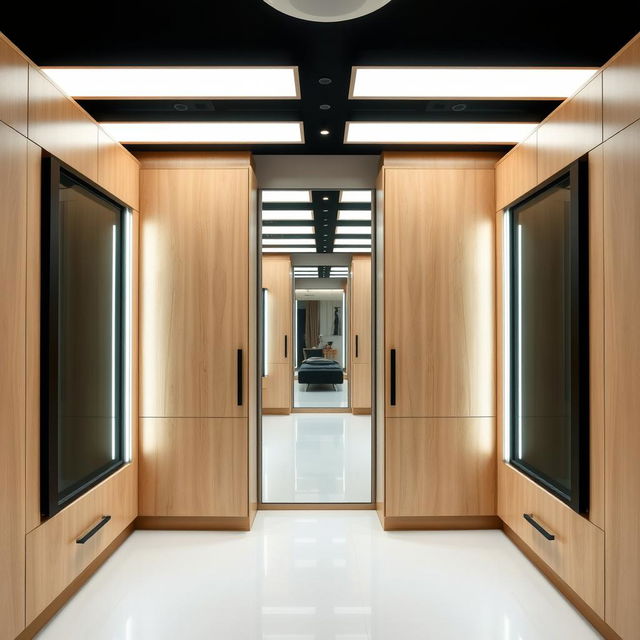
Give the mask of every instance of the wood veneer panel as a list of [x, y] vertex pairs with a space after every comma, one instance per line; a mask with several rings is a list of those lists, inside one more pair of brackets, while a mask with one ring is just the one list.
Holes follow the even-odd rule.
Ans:
[[352, 261], [350, 286], [350, 332], [351, 340], [350, 353], [351, 357], [350, 380], [351, 406], [357, 411], [371, 410], [372, 373], [371, 369], [372, 329], [372, 291], [371, 256], [353, 256]]
[[[495, 199], [493, 170], [421, 170], [385, 169], [385, 258], [385, 307], [386, 416], [391, 417], [434, 417], [495, 416], [495, 246], [494, 229]], [[389, 355], [391, 349], [397, 349], [397, 398], [395, 407], [390, 405], [389, 391], [390, 379]]]
[[[291, 364], [291, 352], [294, 347], [292, 335], [292, 272], [290, 256], [266, 255], [262, 259], [262, 287], [268, 290], [268, 321], [269, 335], [265, 337], [267, 344], [267, 352], [269, 363], [278, 364]], [[287, 348], [285, 356], [285, 336], [287, 343]]]
[[29, 67], [29, 106], [28, 137], [38, 145], [92, 180], [98, 182], [98, 125], [72, 99], [65, 95], [36, 68]]
[[[502, 463], [499, 468], [498, 515], [540, 559], [550, 567], [600, 616], [604, 616], [604, 551], [605, 537], [603, 531], [509, 465]], [[549, 542], [522, 517], [524, 513], [532, 515], [542, 526], [555, 535], [555, 540]]]
[[609, 138], [636, 120], [640, 118], [640, 38], [637, 37], [617, 55], [603, 71], [603, 120], [604, 140]]
[[493, 152], [464, 152], [455, 151], [451, 152], [383, 152], [382, 159], [384, 168], [456, 169], [493, 169], [496, 163], [500, 158], [500, 154]]
[[146, 169], [203, 169], [248, 168], [252, 165], [251, 153], [247, 152], [218, 152], [214, 153], [208, 152], [188, 151], [176, 153], [171, 151], [167, 152], [139, 152], [134, 155], [141, 163], [141, 168]]
[[640, 627], [640, 531], [640, 429], [638, 423], [640, 412], [640, 395], [638, 388], [640, 373], [640, 250], [640, 122], [636, 122], [604, 143], [604, 240], [605, 342], [604, 347], [605, 369], [605, 513], [606, 548], [606, 622], [624, 638], [636, 638]]
[[26, 319], [25, 315], [27, 187], [27, 139], [6, 125], [0, 122], [0, 239], [0, 351], [2, 363], [0, 370], [0, 511], [0, 614], [0, 636], [2, 640], [14, 638], [23, 628], [25, 623], [24, 572], [25, 552], [25, 407]]
[[27, 61], [5, 37], [0, 34], [0, 120], [24, 135], [27, 135], [28, 91], [28, 75], [29, 65]]
[[602, 74], [599, 73], [575, 95], [560, 105], [538, 128], [538, 165], [537, 180], [541, 182], [600, 144], [602, 140]]
[[134, 209], [139, 209], [139, 162], [123, 147], [108, 136], [105, 132], [100, 129], [98, 135], [98, 183], [108, 191]]
[[533, 133], [496, 164], [496, 209], [502, 209], [534, 187], [537, 183], [537, 130]]
[[[248, 415], [248, 407], [249, 259], [248, 220], [249, 202], [248, 171], [239, 169], [143, 170], [141, 174], [140, 329], [140, 395], [141, 415], [147, 417], [236, 417]], [[243, 405], [237, 405], [237, 349], [243, 349]]]
[[461, 516], [496, 515], [495, 420], [490, 418], [391, 418], [386, 420], [385, 458], [386, 462], [386, 516]]
[[248, 432], [246, 419], [142, 418], [140, 424], [141, 464], [140, 483], [140, 516], [232, 516], [237, 517], [248, 516]]
[[268, 375], [262, 378], [262, 407], [264, 411], [277, 410], [279, 414], [288, 414], [291, 410], [291, 399], [293, 382], [291, 364], [285, 363], [270, 363], [268, 366]]

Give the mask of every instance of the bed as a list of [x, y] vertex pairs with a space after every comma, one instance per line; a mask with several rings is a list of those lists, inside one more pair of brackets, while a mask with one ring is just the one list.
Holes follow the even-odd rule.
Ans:
[[331, 384], [335, 386], [337, 384], [342, 384], [344, 379], [342, 366], [338, 362], [319, 357], [311, 357], [303, 361], [298, 370], [298, 382], [302, 384], [307, 384], [307, 390], [310, 384]]

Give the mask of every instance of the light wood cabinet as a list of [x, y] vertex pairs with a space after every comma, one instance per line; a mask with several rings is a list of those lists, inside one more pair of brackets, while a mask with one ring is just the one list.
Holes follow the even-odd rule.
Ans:
[[603, 132], [605, 140], [611, 137], [636, 120], [640, 118], [640, 34], [624, 48], [606, 67], [603, 71]]
[[140, 425], [141, 463], [140, 484], [140, 516], [212, 516], [235, 517], [248, 516], [247, 494], [248, 490], [248, 432], [247, 419], [153, 418], [143, 418]]
[[29, 92], [28, 137], [39, 146], [69, 165], [88, 178], [97, 182], [98, 178], [98, 125], [70, 98], [62, 93], [44, 74], [34, 67], [29, 67]]
[[28, 87], [28, 77], [29, 65], [27, 61], [4, 36], [0, 33], [0, 120], [24, 135], [27, 134]]
[[539, 127], [537, 131], [538, 164], [537, 179], [542, 182], [600, 144], [602, 140], [602, 73], [598, 74], [576, 94], [557, 108]]
[[23, 628], [25, 612], [24, 587], [25, 537], [25, 397], [26, 278], [27, 160], [28, 148], [26, 139], [4, 123], [0, 123], [0, 237], [0, 361], [0, 476], [0, 587], [0, 636], [2, 640], [14, 638]]
[[624, 638], [636, 638], [640, 627], [640, 528], [640, 427], [640, 395], [637, 390], [640, 374], [640, 257], [640, 122], [636, 122], [604, 143], [604, 321], [606, 327], [604, 349], [605, 373], [605, 470], [606, 592], [606, 622]]
[[266, 312], [268, 333], [264, 338], [264, 345], [266, 356], [266, 375], [263, 380], [262, 408], [269, 412], [290, 413], [292, 401], [292, 354], [294, 347], [292, 327], [292, 272], [290, 256], [265, 255], [262, 260], [262, 286], [267, 292]]
[[[29, 533], [26, 538], [27, 549], [26, 576], [26, 623], [30, 623], [95, 559], [109, 546], [137, 516], [137, 466], [129, 464], [81, 497], [55, 516]], [[76, 540], [97, 524], [106, 515], [111, 515], [111, 520], [84, 544], [77, 544]]]
[[514, 148], [496, 164], [496, 204], [498, 209], [502, 209], [534, 187], [537, 183], [537, 130]]
[[351, 364], [349, 371], [349, 377], [352, 409], [354, 413], [371, 413], [371, 401], [372, 379], [371, 373], [372, 331], [372, 299], [371, 256], [353, 256], [351, 267], [350, 292], [350, 334], [351, 342], [350, 346]]
[[386, 466], [386, 516], [471, 516], [494, 515], [496, 511], [495, 438], [495, 418], [398, 418], [386, 420], [385, 462]]
[[139, 162], [123, 147], [108, 136], [101, 128], [98, 133], [98, 178], [97, 182], [112, 194], [134, 209], [139, 209]]
[[[494, 218], [495, 206], [494, 171], [490, 169], [390, 169], [385, 169], [384, 248], [385, 280], [384, 305], [385, 309], [386, 417], [466, 417], [495, 415]], [[395, 382], [395, 404], [390, 403], [392, 376]], [[397, 357], [394, 377], [390, 360], [392, 349]]]
[[141, 173], [141, 332], [140, 391], [141, 417], [247, 417], [249, 304], [249, 164], [243, 169], [146, 169], [143, 158]]

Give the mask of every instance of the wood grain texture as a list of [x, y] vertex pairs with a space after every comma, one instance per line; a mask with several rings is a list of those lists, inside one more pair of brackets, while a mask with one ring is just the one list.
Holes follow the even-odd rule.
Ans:
[[[141, 170], [140, 357], [140, 395], [141, 415], [147, 417], [247, 417], [249, 260], [248, 227], [249, 194], [247, 170], [234, 169], [148, 170]], [[244, 396], [242, 407], [237, 404], [237, 349], [242, 349], [244, 354], [243, 379]]]
[[251, 528], [251, 519], [248, 517], [187, 517], [139, 516], [135, 522], [136, 529], [145, 530], [187, 530], [210, 531], [249, 531]]
[[640, 625], [640, 537], [640, 430], [638, 423], [640, 412], [640, 394], [637, 389], [640, 371], [640, 250], [640, 122], [636, 122], [604, 143], [604, 243], [605, 341], [604, 348], [605, 370], [605, 471], [606, 591], [606, 622], [624, 638], [637, 638]]
[[[137, 471], [134, 465], [127, 465], [31, 532], [26, 537], [26, 620], [28, 625], [103, 552], [129, 525], [137, 516], [136, 488], [137, 484]], [[76, 539], [100, 521], [104, 515], [111, 515], [111, 520], [84, 545], [76, 544]]]
[[541, 182], [600, 144], [602, 140], [602, 74], [599, 73], [575, 95], [561, 104], [538, 128], [538, 165], [537, 180]]
[[268, 369], [268, 375], [263, 378], [262, 393], [262, 405], [263, 411], [277, 411], [281, 414], [287, 414], [291, 412], [292, 404], [292, 370], [290, 364], [270, 363]]
[[185, 151], [177, 153], [172, 151], [150, 151], [148, 152], [138, 152], [134, 155], [141, 163], [141, 168], [148, 169], [213, 169], [248, 168], [252, 166], [252, 158], [250, 152], [215, 152]]
[[121, 145], [112, 139], [103, 131], [99, 128], [98, 137], [98, 178], [97, 182], [112, 194], [134, 209], [139, 209], [139, 162]]
[[496, 403], [496, 457], [499, 468], [506, 454], [504, 450], [505, 389], [507, 372], [505, 370], [505, 341], [504, 308], [505, 303], [504, 290], [504, 257], [505, 253], [504, 238], [505, 213], [499, 210], [495, 215], [496, 270]]
[[[543, 561], [555, 572], [600, 616], [604, 615], [604, 532], [507, 464], [501, 463], [499, 470], [498, 515], [534, 552]], [[544, 527], [556, 536], [555, 541], [548, 541], [523, 518], [524, 513], [530, 514]]]
[[496, 210], [502, 209], [527, 192], [537, 184], [537, 130], [533, 133], [498, 162], [495, 169], [496, 173]]
[[458, 151], [446, 152], [437, 151], [433, 152], [402, 152], [387, 151], [382, 154], [382, 163], [384, 168], [445, 169], [493, 169], [501, 154], [493, 152], [462, 152]]
[[23, 629], [25, 622], [24, 573], [25, 551], [25, 416], [26, 308], [27, 182], [28, 140], [7, 125], [0, 123], [0, 235], [0, 358], [2, 362], [0, 369], [0, 507], [2, 514], [0, 518], [0, 624], [0, 640], [12, 639]]
[[18, 51], [4, 36], [0, 33], [0, 120], [15, 129], [23, 135], [27, 135], [28, 91], [28, 77], [29, 65], [27, 61]]
[[496, 515], [495, 422], [494, 418], [387, 418], [386, 423], [385, 455], [386, 467], [386, 501], [385, 516], [457, 516]]
[[139, 494], [140, 498], [140, 516], [223, 516], [248, 517], [248, 436], [246, 419], [152, 418], [143, 418], [140, 422], [141, 465]]
[[92, 180], [97, 181], [98, 177], [98, 125], [70, 98], [66, 96], [35, 67], [29, 67], [29, 95], [28, 136], [31, 140], [81, 173]]
[[589, 520], [603, 530], [605, 525], [605, 471], [604, 467], [605, 443], [605, 421], [604, 398], [605, 380], [604, 343], [604, 263], [603, 174], [604, 164], [603, 149], [602, 145], [589, 153], [588, 163], [589, 183], [589, 351], [590, 365], [590, 442], [590, 473]]
[[25, 532], [29, 532], [41, 523], [40, 492], [40, 335], [41, 299], [40, 295], [41, 273], [41, 162], [42, 151], [39, 146], [29, 141], [28, 147], [27, 234], [26, 273], [26, 506]]
[[640, 37], [636, 37], [633, 41], [620, 52], [606, 67], [603, 71], [603, 127], [604, 139], [608, 139], [633, 122], [640, 118]]
[[371, 410], [372, 377], [371, 365], [372, 339], [372, 265], [370, 256], [353, 256], [351, 267], [350, 292], [350, 355], [351, 359], [350, 380], [351, 405], [355, 410], [362, 411]]
[[385, 531], [409, 530], [476, 530], [501, 529], [501, 522], [499, 518], [493, 514], [489, 516], [413, 516], [385, 517], [382, 524]]
[[[384, 304], [385, 311], [386, 413], [387, 417], [434, 417], [495, 416], [495, 274], [494, 220], [495, 202], [493, 170], [420, 170], [385, 169], [385, 211]], [[389, 391], [390, 375], [388, 362], [391, 348], [397, 351], [397, 401], [395, 407], [390, 405]]]
[[258, 320], [258, 301], [261, 263], [259, 259], [258, 244], [259, 225], [258, 194], [257, 178], [252, 165], [248, 171], [248, 188], [249, 192], [248, 213], [248, 267], [249, 271], [248, 284], [248, 375], [249, 381], [247, 402], [248, 406], [248, 512], [250, 525], [256, 517], [259, 499], [258, 490], [258, 416], [260, 409], [259, 403]]
[[375, 338], [374, 342], [375, 354], [375, 415], [373, 419], [375, 431], [374, 435], [375, 441], [375, 490], [374, 494], [378, 516], [382, 520], [384, 516], [385, 482], [385, 414], [387, 391], [385, 381], [386, 360], [385, 355], [386, 349], [384, 320], [385, 316], [385, 302], [384, 298], [385, 280], [384, 219], [385, 192], [384, 167], [381, 167], [376, 180], [375, 203], [375, 218], [372, 222], [375, 226], [375, 279]]

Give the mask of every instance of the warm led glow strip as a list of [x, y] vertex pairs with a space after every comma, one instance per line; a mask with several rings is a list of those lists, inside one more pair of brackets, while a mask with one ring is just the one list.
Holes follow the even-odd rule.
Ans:
[[466, 67], [458, 68], [436, 67], [383, 68], [355, 67], [352, 73], [350, 98], [371, 99], [565, 99], [574, 93], [596, 73], [597, 68], [533, 68], [529, 67], [491, 68], [480, 68]]
[[263, 210], [262, 215], [262, 219], [271, 221], [286, 220], [296, 220], [300, 221], [309, 220], [313, 220], [313, 211], [273, 211]]
[[304, 143], [302, 122], [106, 122], [100, 124], [106, 133], [119, 142], [133, 144], [209, 143], [213, 144], [246, 143], [256, 144], [273, 143], [283, 143], [300, 144]]
[[516, 144], [525, 139], [536, 127], [538, 123], [502, 123], [480, 122], [348, 122], [345, 134], [345, 143], [356, 144], [430, 144], [434, 143], [453, 144]]
[[67, 94], [75, 98], [84, 99], [117, 98], [121, 99], [200, 98], [229, 99], [261, 99], [265, 98], [300, 99], [298, 67], [45, 67], [41, 70]]
[[306, 203], [311, 202], [311, 192], [308, 190], [264, 190], [261, 194], [262, 203]]

